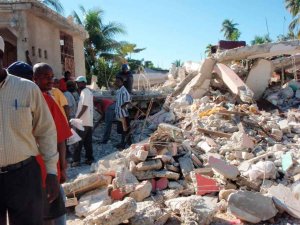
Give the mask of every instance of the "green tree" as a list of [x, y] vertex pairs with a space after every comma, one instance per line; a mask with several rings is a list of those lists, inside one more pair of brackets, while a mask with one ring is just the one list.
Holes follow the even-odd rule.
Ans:
[[238, 26], [238, 23], [234, 23], [233, 20], [225, 19], [222, 24], [221, 32], [223, 32], [226, 39], [227, 40], [234, 40], [237, 41], [241, 34], [239, 30], [235, 27]]
[[205, 53], [207, 56], [211, 56], [212, 55], [212, 51], [211, 50], [213, 46], [212, 44], [209, 44], [206, 46]]
[[183, 62], [180, 60], [176, 60], [171, 64], [173, 64], [177, 67], [182, 67], [183, 66]]
[[94, 71], [96, 75], [98, 78], [98, 83], [97, 83], [100, 88], [103, 86], [104, 86], [108, 89], [111, 85], [114, 79], [116, 74], [118, 73], [120, 69], [120, 65], [117, 63], [112, 62], [108, 62], [105, 58], [101, 57], [99, 58], [98, 58], [96, 62]]
[[126, 42], [122, 42], [119, 44], [121, 44], [119, 48], [117, 50], [117, 55], [125, 59], [125, 58], [129, 56], [129, 58], [131, 58], [131, 54], [134, 53], [138, 53], [146, 49], [147, 48], [137, 48], [137, 45], [135, 44], [130, 43]]
[[60, 1], [58, 0], [41, 0], [41, 4], [42, 3], [46, 5], [57, 12], [61, 14], [65, 13], [64, 12], [63, 6], [62, 5]]
[[83, 6], [80, 6], [80, 10], [83, 16], [82, 18], [73, 10], [73, 16], [76, 22], [81, 25], [85, 27], [90, 37], [85, 41], [84, 45], [85, 49], [86, 65], [87, 73], [92, 73], [95, 68], [97, 62], [97, 58], [102, 57], [105, 59], [112, 59], [114, 56], [114, 52], [120, 47], [120, 43], [115, 40], [115, 36], [121, 34], [125, 34], [125, 29], [120, 23], [110, 22], [106, 24], [103, 23], [103, 11], [97, 8], [86, 11]]
[[286, 35], [281, 35], [277, 36], [277, 41], [286, 41], [295, 39], [296, 37], [293, 31], [289, 31]]
[[298, 36], [299, 34], [299, 29], [295, 30], [298, 25], [300, 22], [300, 0], [285, 0], [285, 5], [286, 9], [290, 12], [293, 18], [293, 19], [289, 25], [289, 33], [291, 33], [292, 32], [297, 34]]
[[255, 35], [254, 40], [251, 41], [251, 45], [256, 45], [261, 44], [268, 43], [272, 42], [271, 37], [270, 39], [269, 35], [264, 35], [266, 36], [256, 36]]

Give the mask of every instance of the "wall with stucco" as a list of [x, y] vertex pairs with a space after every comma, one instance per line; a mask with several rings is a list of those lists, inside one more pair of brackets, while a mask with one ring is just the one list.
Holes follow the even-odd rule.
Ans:
[[86, 75], [85, 70], [85, 62], [84, 49], [84, 45], [82, 39], [76, 36], [74, 37], [73, 38], [74, 54], [75, 70], [75, 74], [76, 78], [78, 76]]
[[[28, 37], [27, 41], [28, 49], [30, 53], [30, 57], [33, 64], [40, 62], [44, 62], [49, 64], [53, 69], [54, 73], [56, 77], [62, 77], [62, 70], [60, 48], [60, 30], [56, 27], [50, 23], [36, 16], [30, 12], [27, 12], [27, 25]], [[35, 49], [35, 55], [33, 55], [32, 47], [36, 48]], [[45, 58], [44, 50], [48, 51], [47, 52], [47, 58]], [[39, 55], [39, 49], [41, 49], [41, 58]]]

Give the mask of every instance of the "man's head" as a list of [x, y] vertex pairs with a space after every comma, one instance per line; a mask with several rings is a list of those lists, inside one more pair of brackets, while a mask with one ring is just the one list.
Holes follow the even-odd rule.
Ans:
[[0, 70], [4, 69], [3, 68], [3, 62], [4, 52], [5, 44], [3, 39], [0, 35]]
[[10, 74], [26, 79], [31, 80], [32, 82], [33, 78], [33, 70], [32, 66], [26, 63], [21, 61], [16, 61], [18, 62], [15, 62], [8, 67], [7, 70]]
[[123, 73], [127, 73], [129, 71], [129, 67], [128, 64], [123, 64], [121, 68]]
[[41, 90], [41, 91], [45, 92], [46, 91], [50, 91], [53, 87], [53, 80], [54, 78], [53, 71], [50, 65], [49, 65], [45, 63], [38, 63], [34, 65], [33, 70], [33, 78], [34, 82], [38, 85]]
[[74, 92], [76, 89], [76, 83], [73, 81], [70, 80], [66, 82], [67, 90], [70, 92]]
[[118, 88], [122, 87], [124, 82], [122, 78], [123, 77], [116, 77], [115, 82], [116, 83], [114, 83], [117, 88]]
[[65, 71], [64, 76], [64, 77], [66, 81], [70, 80], [71, 76], [71, 72], [69, 71]]
[[55, 77], [53, 80], [53, 87], [55, 88], [59, 88], [59, 79]]
[[83, 90], [85, 87], [86, 89], [87, 80], [85, 76], [80, 76], [76, 78], [76, 81], [78, 89]]

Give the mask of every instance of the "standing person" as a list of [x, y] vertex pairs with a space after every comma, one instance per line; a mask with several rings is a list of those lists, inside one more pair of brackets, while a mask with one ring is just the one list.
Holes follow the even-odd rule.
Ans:
[[121, 68], [121, 70], [117, 75], [116, 77], [121, 77], [123, 80], [124, 87], [126, 88], [130, 95], [131, 94], [132, 94], [133, 83], [134, 81], [132, 72], [131, 72], [129, 67], [128, 64], [123, 64]]
[[[59, 162], [57, 166], [58, 167], [59, 175], [58, 179], [60, 183], [64, 183], [66, 179], [66, 170], [67, 166], [66, 159], [66, 146], [65, 142], [72, 134], [65, 118], [57, 104], [49, 93], [52, 89], [53, 85], [53, 79], [54, 77], [52, 68], [48, 64], [44, 63], [39, 63], [34, 66], [33, 71], [34, 73], [33, 77], [34, 81], [39, 87], [42, 92], [47, 103], [55, 123], [57, 134], [57, 147], [59, 154]], [[45, 224], [51, 224], [66, 225], [65, 211], [64, 200], [65, 197], [61, 187], [59, 198], [58, 198], [50, 204], [44, 203], [44, 214]], [[42, 160], [38, 158], [38, 160], [42, 170], [42, 177], [44, 174], [44, 164]]]
[[59, 82], [59, 89], [63, 92], [65, 92], [67, 89], [66, 82], [69, 80], [71, 80], [71, 76], [72, 76], [70, 71], [65, 71], [64, 76], [64, 78], [60, 79]]
[[69, 109], [69, 118], [71, 119], [75, 118], [77, 109], [77, 104], [75, 99], [72, 93], [76, 91], [76, 83], [70, 80], [66, 82], [67, 88], [67, 90], [64, 94], [67, 100]]
[[57, 197], [59, 193], [59, 186], [57, 178], [57, 168], [56, 166], [58, 158], [57, 145], [57, 135], [53, 119], [40, 90], [33, 82], [11, 75], [3, 68], [4, 42], [0, 35], [0, 110], [1, 114], [0, 135], [0, 224], [6, 224], [7, 214], [9, 219], [10, 224], [35, 225], [41, 225], [43, 222], [43, 211], [42, 182], [40, 168], [34, 157], [40, 153], [45, 163], [46, 173], [46, 179], [45, 183], [48, 201], [53, 202]]
[[65, 117], [65, 118], [68, 122], [70, 119], [69, 111], [70, 111], [68, 104], [68, 102], [64, 94], [57, 88], [53, 87], [50, 91], [49, 93], [54, 97], [54, 99], [59, 107], [61, 111]]
[[127, 90], [124, 86], [123, 84], [123, 80], [121, 77], [117, 77], [115, 81], [115, 85], [118, 89], [116, 95], [116, 102], [115, 111], [116, 119], [118, 119], [122, 124], [122, 137], [121, 142], [116, 146], [119, 148], [125, 148], [127, 141], [126, 139], [128, 138], [130, 127], [129, 115], [127, 107], [130, 103], [131, 99], [130, 95]]
[[93, 116], [93, 95], [91, 91], [86, 87], [87, 82], [86, 77], [82, 76], [78, 76], [76, 80], [77, 85], [80, 93], [80, 97], [77, 110], [76, 117], [77, 118], [82, 120], [84, 128], [84, 131], [78, 130], [77, 131], [77, 132], [82, 139], [79, 143], [77, 147], [75, 149], [73, 156], [73, 161], [72, 165], [73, 167], [81, 165], [80, 164], [80, 158], [83, 145], [84, 146], [86, 153], [86, 158], [85, 163], [89, 165], [91, 165], [94, 160], [93, 154], [92, 139]]
[[109, 99], [101, 99], [95, 104], [95, 108], [102, 116], [101, 120], [104, 119], [105, 123], [105, 128], [103, 137], [101, 141], [99, 142], [102, 144], [106, 144], [108, 141], [110, 137], [112, 125], [115, 118], [115, 102]]

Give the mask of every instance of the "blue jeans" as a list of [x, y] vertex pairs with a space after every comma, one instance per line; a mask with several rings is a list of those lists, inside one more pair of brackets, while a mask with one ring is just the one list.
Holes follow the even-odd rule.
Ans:
[[[54, 225], [66, 225], [66, 214], [63, 215], [55, 219], [54, 220]], [[65, 204], [66, 197], [63, 189], [61, 185], [60, 186], [60, 191], [63, 198]]]
[[110, 137], [113, 121], [115, 118], [115, 103], [114, 103], [108, 107], [105, 113], [105, 126], [103, 138], [103, 141], [108, 141]]

